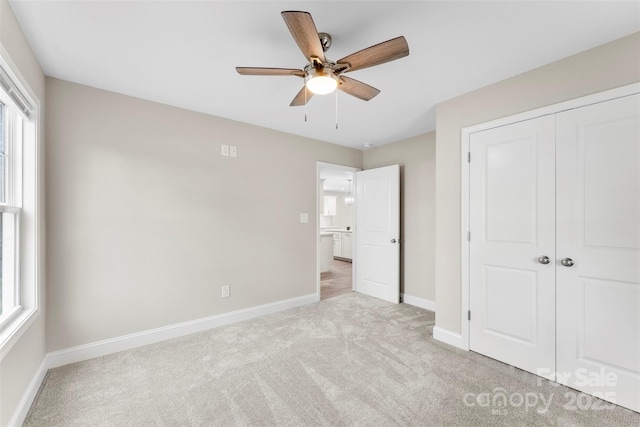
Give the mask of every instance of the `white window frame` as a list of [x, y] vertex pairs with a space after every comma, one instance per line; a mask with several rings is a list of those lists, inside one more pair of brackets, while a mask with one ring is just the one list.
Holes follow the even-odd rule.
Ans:
[[[4, 241], [2, 245], [2, 307], [0, 318], [0, 330], [4, 329], [21, 312], [20, 251], [20, 241], [21, 192], [22, 159], [21, 159], [23, 136], [23, 118], [6, 92], [0, 88], [0, 101], [4, 109], [3, 119], [5, 120], [4, 133], [5, 160], [4, 167], [5, 178], [4, 183], [4, 201], [0, 200], [0, 215], [3, 215], [1, 237]], [[13, 215], [13, 224], [9, 225], [4, 217], [4, 213]], [[11, 246], [6, 245], [7, 241], [13, 242]]]
[[3, 232], [16, 231], [15, 246], [8, 248], [3, 244], [3, 263], [12, 267], [14, 286], [3, 297], [3, 305], [6, 297], [13, 299], [9, 311], [4, 310], [0, 318], [0, 361], [4, 357], [27, 329], [40, 314], [40, 229], [39, 200], [40, 174], [39, 159], [40, 103], [1, 44], [0, 46], [0, 101], [4, 104], [7, 118], [5, 133], [5, 150], [8, 160], [5, 164], [7, 180], [5, 184], [5, 201], [0, 203], [0, 215], [13, 214], [16, 224], [12, 227], [3, 221]]

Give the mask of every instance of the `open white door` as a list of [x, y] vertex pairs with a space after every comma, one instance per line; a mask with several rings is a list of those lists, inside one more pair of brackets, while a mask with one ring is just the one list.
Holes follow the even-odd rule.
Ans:
[[357, 172], [356, 177], [357, 186], [356, 197], [356, 244], [355, 261], [356, 275], [356, 291], [365, 294], [394, 303], [399, 303], [400, 297], [399, 264], [400, 246], [399, 242], [400, 238], [400, 204], [399, 165], [385, 167]]

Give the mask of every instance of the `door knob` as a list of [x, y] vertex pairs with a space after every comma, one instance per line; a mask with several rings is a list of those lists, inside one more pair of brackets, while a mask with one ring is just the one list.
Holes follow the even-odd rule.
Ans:
[[397, 241], [395, 238], [393, 239], [391, 239], [391, 243], [396, 243]]
[[566, 267], [570, 267], [574, 265], [574, 263], [572, 259], [570, 258], [565, 258], [561, 260], [561, 264]]
[[538, 262], [541, 264], [549, 264], [550, 262], [550, 260], [548, 256], [544, 255], [538, 258]]

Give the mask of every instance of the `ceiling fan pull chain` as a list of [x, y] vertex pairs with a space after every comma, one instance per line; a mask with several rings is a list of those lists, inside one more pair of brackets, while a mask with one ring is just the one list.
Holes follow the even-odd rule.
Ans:
[[308, 103], [307, 96], [307, 91], [305, 86], [304, 90], [305, 102], [304, 106], [305, 110], [305, 124], [307, 121], [307, 101]]

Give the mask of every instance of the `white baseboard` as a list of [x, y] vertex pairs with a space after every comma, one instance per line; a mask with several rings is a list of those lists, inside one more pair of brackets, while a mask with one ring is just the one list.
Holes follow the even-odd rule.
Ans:
[[26, 390], [14, 414], [9, 422], [10, 427], [22, 425], [42, 383], [48, 370], [49, 369], [146, 345], [199, 332], [218, 327], [310, 304], [317, 302], [317, 293], [308, 295], [217, 315], [123, 336], [53, 352], [47, 353]]
[[435, 312], [436, 310], [436, 305], [435, 301], [413, 296], [406, 294], [401, 294], [402, 302], [407, 304], [427, 310]]
[[48, 370], [46, 357], [45, 357], [33, 377], [21, 399], [16, 410], [13, 415], [8, 424], [9, 427], [17, 427], [22, 426], [44, 379]]
[[249, 308], [172, 325], [123, 336], [48, 353], [46, 357], [48, 368], [53, 368], [114, 353], [135, 348], [154, 343], [191, 334], [253, 318], [317, 302], [317, 293]]
[[433, 337], [437, 340], [464, 350], [469, 351], [468, 344], [463, 341], [463, 337], [460, 334], [435, 326], [433, 330]]

